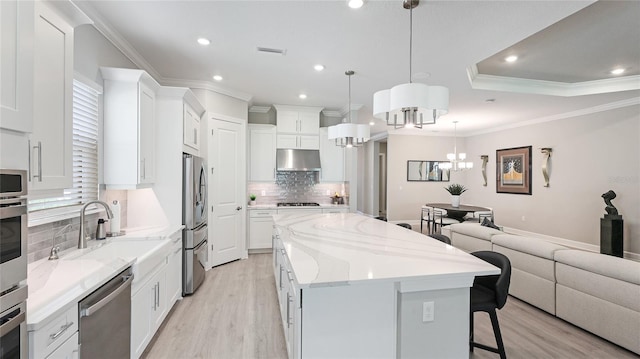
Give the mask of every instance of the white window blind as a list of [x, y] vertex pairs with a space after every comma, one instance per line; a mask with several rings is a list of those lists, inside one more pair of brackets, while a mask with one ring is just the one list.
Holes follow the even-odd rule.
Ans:
[[99, 112], [98, 91], [74, 79], [73, 87], [73, 187], [64, 190], [62, 195], [53, 197], [29, 200], [29, 210], [31, 211], [77, 205], [93, 200], [98, 199], [98, 124]]

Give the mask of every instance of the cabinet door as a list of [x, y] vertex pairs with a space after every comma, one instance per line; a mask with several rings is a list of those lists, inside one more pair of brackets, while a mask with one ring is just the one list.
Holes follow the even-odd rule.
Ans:
[[72, 187], [72, 118], [73, 44], [73, 28], [42, 2], [35, 2], [34, 67], [33, 71], [35, 80], [34, 95], [33, 131], [30, 140], [30, 170], [31, 184], [30, 189], [37, 190], [62, 189]]
[[302, 135], [298, 136], [298, 147], [296, 148], [303, 149], [311, 149], [315, 150], [319, 149], [319, 136], [315, 135]]
[[168, 311], [181, 296], [182, 280], [182, 244], [180, 241], [178, 245], [169, 256], [166, 275], [167, 277], [167, 309]]
[[183, 132], [183, 144], [197, 150], [199, 149], [200, 123], [200, 120], [195, 111], [189, 105], [185, 103], [184, 105]]
[[151, 281], [132, 296], [131, 303], [132, 307], [131, 312], [131, 348], [132, 358], [139, 358], [143, 353], [153, 334], [151, 330], [151, 315], [155, 305], [156, 281]]
[[282, 110], [277, 112], [277, 133], [299, 133], [298, 111], [290, 111]]
[[76, 359], [79, 357], [78, 332], [76, 332], [73, 336], [68, 339], [59, 347], [48, 356], [47, 355], [47, 359]]
[[138, 145], [139, 157], [139, 172], [138, 174], [140, 183], [153, 183], [155, 178], [155, 93], [148, 87], [140, 82], [139, 87], [139, 141]]
[[34, 2], [30, 1], [2, 0], [0, 4], [0, 45], [2, 49], [0, 53], [0, 128], [23, 132], [32, 132], [33, 97], [32, 93], [33, 87], [33, 62]]
[[293, 149], [298, 148], [298, 137], [300, 136], [294, 135], [278, 134], [277, 137], [277, 148], [280, 149]]
[[271, 234], [273, 226], [273, 220], [270, 218], [250, 218], [249, 241], [249, 249], [260, 249], [271, 248], [272, 245]]
[[275, 126], [271, 126], [259, 125], [260, 126], [249, 125], [249, 177], [249, 181], [269, 181], [271, 182], [275, 180], [276, 154], [276, 135]]
[[298, 115], [299, 121], [299, 133], [304, 134], [308, 134], [317, 135], [319, 130], [319, 113], [300, 112]]
[[345, 152], [344, 148], [340, 146], [336, 146], [334, 140], [329, 140], [328, 137], [327, 128], [322, 127], [320, 130], [319, 142], [321, 166], [320, 181], [325, 182], [344, 182], [345, 178], [344, 174], [345, 172]]

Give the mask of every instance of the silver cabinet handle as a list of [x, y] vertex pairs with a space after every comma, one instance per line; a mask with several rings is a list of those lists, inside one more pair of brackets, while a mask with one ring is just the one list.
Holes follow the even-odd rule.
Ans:
[[89, 307], [82, 309], [80, 313], [80, 317], [88, 317], [90, 316], [110, 302], [114, 299], [123, 291], [130, 285], [133, 279], [133, 275], [124, 277], [127, 278], [121, 285], [108, 295], [99, 301], [95, 304]]
[[290, 282], [293, 282], [293, 279], [291, 275], [291, 271], [289, 270], [287, 270], [287, 276]]
[[29, 173], [28, 177], [28, 181], [31, 182], [32, 178], [32, 172], [31, 155], [32, 149], [31, 144], [31, 140], [28, 140], [28, 173]]
[[152, 309], [155, 311], [157, 308], [157, 304], [156, 306], [157, 301], [156, 296], [157, 298], [157, 282], [154, 286], [153, 291], [154, 296], [153, 300], [153, 304]]
[[291, 327], [290, 326], [290, 303], [291, 303], [290, 299], [291, 297], [289, 293], [287, 293], [287, 304], [286, 315], [287, 319], [286, 320], [287, 324], [287, 328]]
[[[39, 174], [31, 176], [34, 178], [38, 177], [38, 182], [42, 182], [42, 146], [41, 141], [38, 141], [38, 145], [31, 147], [34, 149], [38, 148], [38, 173]], [[31, 153], [31, 148], [30, 150]]]
[[55, 340], [68, 329], [75, 323], [73, 322], [69, 322], [62, 326], [61, 326], [59, 331], [55, 333], [50, 335], [49, 337], [51, 340]]
[[156, 294], [157, 307], [160, 307], [160, 283], [158, 283], [157, 286], [157, 296]]
[[282, 284], [282, 277], [283, 269], [282, 265], [280, 265], [279, 280], [279, 287], [281, 291], [283, 289]]

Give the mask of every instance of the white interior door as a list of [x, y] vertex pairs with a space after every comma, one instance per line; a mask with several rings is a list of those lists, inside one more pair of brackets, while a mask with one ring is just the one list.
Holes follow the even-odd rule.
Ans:
[[209, 203], [211, 203], [211, 211], [209, 216], [210, 266], [217, 266], [246, 256], [245, 239], [245, 193], [246, 184], [245, 168], [246, 161], [245, 138], [245, 124], [237, 123], [212, 118], [209, 123], [210, 131], [208, 160], [210, 169]]

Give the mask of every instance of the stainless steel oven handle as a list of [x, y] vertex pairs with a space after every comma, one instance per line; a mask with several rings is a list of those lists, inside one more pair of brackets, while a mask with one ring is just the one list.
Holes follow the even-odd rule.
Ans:
[[4, 336], [20, 325], [22, 323], [25, 321], [26, 314], [22, 311], [21, 313], [10, 320], [4, 324], [0, 326], [0, 337]]
[[31, 159], [31, 155], [32, 149], [31, 144], [31, 140], [28, 140], [28, 149], [29, 147], [28, 154], [28, 173], [29, 173], [28, 177], [28, 181], [31, 182], [32, 178], [32, 174]]
[[116, 297], [123, 291], [124, 291], [129, 284], [130, 284], [133, 279], [133, 275], [125, 277], [128, 278], [116, 289], [107, 296], [92, 306], [89, 307], [82, 310], [79, 317], [88, 317], [90, 316], [103, 307]]
[[59, 331], [49, 336], [51, 340], [55, 340], [68, 329], [74, 324], [74, 322], [70, 322], [66, 324], [62, 326], [61, 326]]

